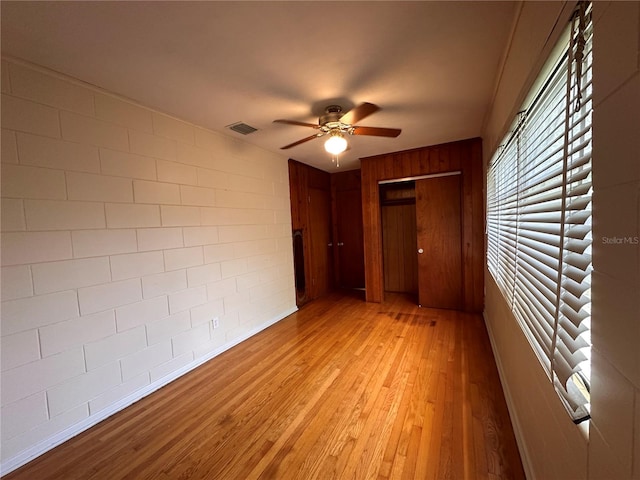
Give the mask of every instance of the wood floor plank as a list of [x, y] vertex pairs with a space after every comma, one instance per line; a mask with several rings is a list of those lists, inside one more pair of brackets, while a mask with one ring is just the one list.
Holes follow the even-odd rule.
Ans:
[[365, 303], [359, 294], [336, 293], [307, 304], [296, 313], [8, 475], [6, 480], [37, 479], [93, 480], [142, 479], [191, 480], [202, 479], [369, 480], [412, 479], [525, 479], [482, 316], [449, 311], [420, 309], [404, 295], [388, 295], [384, 304]]

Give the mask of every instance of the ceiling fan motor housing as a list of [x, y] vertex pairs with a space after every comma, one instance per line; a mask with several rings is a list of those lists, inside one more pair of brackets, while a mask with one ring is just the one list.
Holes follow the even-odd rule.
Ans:
[[326, 133], [339, 131], [345, 133], [350, 133], [351, 126], [343, 123], [340, 120], [344, 114], [340, 105], [331, 105], [325, 108], [325, 114], [319, 117], [320, 129]]
[[[325, 114], [321, 115], [319, 119], [319, 124], [322, 126], [327, 126], [330, 128], [337, 128], [340, 124], [340, 119], [343, 115], [342, 111], [342, 107], [338, 105], [331, 105], [325, 108]], [[331, 126], [329, 124], [335, 124]]]

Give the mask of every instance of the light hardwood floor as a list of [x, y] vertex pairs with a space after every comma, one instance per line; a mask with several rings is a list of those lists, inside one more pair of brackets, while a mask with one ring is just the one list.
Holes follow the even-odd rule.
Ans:
[[385, 304], [368, 304], [355, 294], [334, 294], [307, 305], [294, 314], [4, 478], [8, 479], [287, 479], [524, 479], [524, 475], [482, 317], [452, 311], [420, 309], [402, 295], [389, 295]]

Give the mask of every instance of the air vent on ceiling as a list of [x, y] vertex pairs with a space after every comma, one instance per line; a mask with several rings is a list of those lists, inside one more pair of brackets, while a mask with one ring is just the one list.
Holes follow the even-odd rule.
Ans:
[[227, 128], [231, 129], [231, 130], [241, 134], [243, 135], [247, 135], [257, 131], [257, 129], [249, 125], [242, 122], [238, 122], [227, 126]]

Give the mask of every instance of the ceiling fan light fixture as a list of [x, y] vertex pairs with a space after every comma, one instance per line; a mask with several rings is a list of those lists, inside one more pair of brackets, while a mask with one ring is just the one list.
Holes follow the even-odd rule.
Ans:
[[333, 155], [338, 155], [346, 150], [347, 146], [347, 141], [342, 134], [338, 131], [331, 133], [328, 139], [324, 142], [324, 147], [327, 152]]
[[325, 113], [319, 117], [318, 124], [314, 124], [295, 120], [278, 119], [273, 122], [312, 128], [318, 131], [316, 133], [280, 148], [285, 150], [320, 137], [325, 137], [324, 149], [331, 155], [335, 162], [339, 154], [343, 153], [348, 147], [346, 135], [373, 136], [395, 138], [401, 133], [400, 129], [393, 128], [371, 127], [356, 125], [359, 121], [381, 109], [372, 103], [364, 102], [343, 115], [342, 107], [335, 105], [330, 105], [325, 109]]

